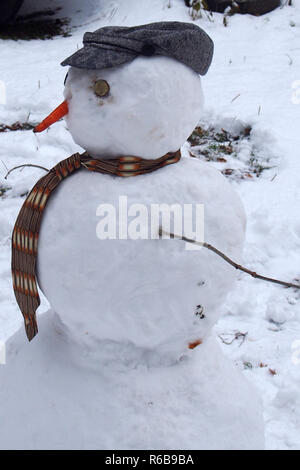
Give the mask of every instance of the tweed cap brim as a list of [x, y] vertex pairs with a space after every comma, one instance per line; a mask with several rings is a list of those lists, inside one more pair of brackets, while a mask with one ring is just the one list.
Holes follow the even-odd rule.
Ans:
[[140, 54], [128, 53], [124, 51], [119, 52], [115, 51], [112, 54], [111, 50], [106, 49], [97, 45], [87, 44], [72, 55], [66, 59], [61, 63], [62, 67], [67, 65], [79, 68], [94, 70], [107, 68], [111, 67], [115, 67], [133, 60]]
[[109, 26], [101, 28], [92, 33], [88, 32], [84, 34], [83, 47], [63, 61], [60, 65], [88, 69], [100, 69], [117, 66], [133, 60], [139, 56], [166, 56], [171, 57], [185, 64], [201, 75], [205, 75], [211, 63], [213, 54], [213, 41], [201, 28], [194, 24], [181, 22], [159, 22], [130, 27]]

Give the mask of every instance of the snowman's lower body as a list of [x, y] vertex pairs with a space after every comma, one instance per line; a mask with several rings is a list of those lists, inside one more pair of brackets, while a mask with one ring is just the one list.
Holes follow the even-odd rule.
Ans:
[[[198, 348], [188, 352], [171, 365], [148, 366], [147, 350], [141, 356], [137, 364], [130, 349], [112, 342], [99, 344], [100, 353], [103, 348], [103, 360], [99, 363], [82, 348], [75, 344], [61, 331], [58, 318], [50, 311], [39, 317], [40, 332], [37, 338], [30, 344], [25, 343], [23, 331], [16, 333], [7, 343], [7, 365], [0, 368], [0, 447], [4, 449], [255, 449], [264, 448], [264, 430], [261, 405], [255, 392], [239, 370], [224, 357], [214, 338], [209, 336]], [[119, 353], [123, 359], [119, 360]]]
[[[241, 256], [244, 238], [245, 218], [240, 200], [223, 176], [214, 169], [191, 158], [183, 158], [180, 162], [150, 174], [126, 179], [81, 171], [63, 181], [49, 200], [42, 223], [39, 241], [38, 280], [54, 311], [38, 318], [39, 333], [29, 345], [22, 330], [9, 341], [7, 364], [0, 372], [0, 447], [8, 448], [185, 449], [251, 449], [263, 447], [263, 424], [259, 400], [240, 372], [224, 358], [211, 334], [211, 328], [218, 319], [221, 305], [235, 280], [235, 270], [208, 250], [188, 251], [183, 241], [151, 239], [117, 239], [99, 240], [95, 234], [99, 218], [96, 213], [99, 204], [109, 204], [114, 207], [119, 221], [119, 195], [126, 196], [129, 208], [138, 203], [148, 210], [152, 204], [204, 204], [204, 238], [238, 262]], [[197, 340], [203, 341], [195, 350], [189, 350], [188, 344]]]

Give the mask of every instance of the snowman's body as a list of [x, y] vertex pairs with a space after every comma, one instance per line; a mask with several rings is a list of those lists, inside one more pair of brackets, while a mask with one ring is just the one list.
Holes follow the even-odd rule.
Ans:
[[[39, 281], [43, 291], [73, 339], [93, 350], [98, 341], [113, 341], [122, 344], [127, 343], [157, 352], [159, 348], [170, 352], [175, 360], [186, 351], [188, 343], [199, 339], [203, 341], [220, 315], [220, 307], [232, 285], [236, 274], [234, 269], [212, 253], [204, 249], [194, 251], [181, 240], [157, 239], [130, 239], [131, 224], [141, 215], [135, 213], [135, 203], [147, 210], [146, 227], [142, 227], [144, 236], [151, 236], [151, 205], [155, 204], [171, 206], [176, 205], [184, 210], [183, 204], [190, 204], [196, 216], [196, 204], [204, 204], [204, 227], [205, 239], [240, 262], [244, 233], [244, 214], [240, 201], [224, 177], [213, 168], [189, 157], [183, 157], [178, 163], [159, 170], [154, 174], [141, 175], [134, 178], [121, 178], [82, 171], [65, 180], [49, 203], [40, 234], [40, 250], [38, 262]], [[98, 239], [100, 221], [110, 221], [104, 210], [98, 209], [101, 203], [115, 208], [116, 239]], [[127, 239], [118, 239], [123, 232], [118, 220], [124, 216], [124, 211], [129, 212]], [[152, 229], [158, 239], [159, 223], [154, 219]], [[166, 230], [167, 219], [161, 218], [162, 228]]]
[[[129, 212], [128, 223], [137, 216], [135, 204], [151, 213], [151, 204], [204, 205], [204, 238], [238, 262], [241, 258], [246, 218], [240, 200], [224, 177], [216, 170], [190, 157], [183, 157], [179, 162], [148, 174], [130, 178], [113, 177], [81, 170], [64, 180], [49, 200], [43, 219], [39, 241], [38, 280], [53, 309], [41, 318], [39, 336], [20, 355], [20, 333], [11, 339], [8, 351], [9, 363], [3, 371], [1, 382], [7, 385], [0, 390], [0, 401], [9, 403], [0, 413], [0, 423], [6, 423], [12, 414], [19, 432], [15, 436], [16, 447], [35, 448], [180, 449], [254, 449], [263, 447], [263, 424], [259, 401], [251, 387], [242, 376], [223, 356], [210, 333], [220, 313], [220, 307], [235, 280], [236, 271], [208, 250], [190, 251], [182, 240], [140, 239], [120, 239], [120, 197], [125, 198]], [[108, 158], [130, 155], [146, 158], [157, 158], [170, 151], [176, 151], [192, 131], [198, 121], [202, 98], [200, 79], [192, 70], [169, 57], [140, 58], [118, 68], [99, 71], [70, 70], [65, 94], [69, 107], [67, 123], [75, 141], [84, 147], [94, 157]], [[97, 235], [103, 207], [99, 209], [100, 204], [108, 204], [116, 210], [116, 239], [99, 239]], [[93, 83], [101, 78], [110, 84], [110, 94], [101, 100], [93, 95]], [[23, 388], [20, 396], [9, 393], [16, 375]], [[4, 448], [12, 438], [12, 429], [0, 442]], [[198, 339], [203, 343], [190, 351], [187, 344]], [[26, 369], [26, 389], [21, 378]], [[151, 219], [144, 229], [150, 233]], [[151, 230], [158, 232], [159, 222]], [[22, 421], [30, 424], [23, 430]]]

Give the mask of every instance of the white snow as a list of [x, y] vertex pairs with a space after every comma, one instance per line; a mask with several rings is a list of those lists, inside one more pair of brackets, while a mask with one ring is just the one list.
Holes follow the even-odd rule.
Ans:
[[[299, 277], [299, 143], [300, 105], [294, 95], [293, 83], [300, 79], [300, 26], [299, 21], [300, 5], [294, 1], [294, 6], [282, 8], [260, 18], [238, 15], [231, 17], [227, 29], [222, 26], [222, 15], [215, 14], [211, 23], [205, 16], [196, 22], [206, 30], [215, 42], [215, 55], [210, 71], [202, 80], [206, 104], [203, 122], [212, 122], [222, 127], [230, 119], [235, 118], [253, 126], [251, 137], [258, 148], [277, 156], [277, 166], [263, 174], [260, 178], [233, 183], [245, 206], [248, 220], [244, 264], [259, 272], [288, 280]], [[264, 401], [266, 444], [268, 449], [300, 449], [300, 405], [298, 392], [300, 383], [299, 346], [300, 333], [299, 316], [299, 293], [263, 283], [242, 275], [221, 310], [222, 316], [214, 330], [215, 335], [234, 337], [236, 331], [248, 333], [244, 342], [236, 340], [230, 345], [221, 344], [223, 350], [259, 391]], [[64, 3], [60, 15], [73, 17], [72, 24], [75, 28], [70, 38], [56, 38], [51, 41], [0, 41], [1, 53], [1, 79], [6, 83], [6, 104], [0, 104], [0, 122], [9, 124], [19, 120], [37, 122], [45, 117], [60, 101], [65, 71], [58, 63], [81, 45], [83, 32], [109, 24], [130, 25], [154, 21], [171, 20], [189, 21], [188, 9], [181, 0], [126, 1], [86, 1], [82, 12], [82, 2]], [[14, 221], [24, 199], [23, 195], [44, 172], [38, 169], [26, 168], [20, 173], [16, 171], [4, 180], [6, 169], [2, 168], [0, 186], [11, 187], [1, 199], [0, 257], [1, 307], [0, 313], [1, 339], [6, 340], [21, 326], [22, 320], [12, 293], [10, 274], [10, 236]], [[21, 352], [12, 359], [10, 352], [7, 359], [14, 374], [8, 373], [8, 365], [0, 366], [4, 378], [1, 398], [9, 389], [12, 393], [10, 405], [17, 399], [22, 403], [29, 391], [34, 393], [34, 384], [40, 379], [54, 387], [53, 380], [46, 379], [49, 369], [55, 370], [58, 361], [47, 359], [55, 353], [54, 338], [49, 315], [39, 318], [40, 333], [35, 342], [27, 345], [23, 329], [11, 341], [13, 350]], [[27, 162], [44, 165], [48, 168], [80, 148], [74, 144], [64, 122], [60, 122], [40, 137], [24, 131], [1, 133], [0, 158], [8, 168]], [[15, 439], [13, 443], [1, 434], [1, 447], [26, 447], [25, 437], [19, 429], [18, 420], [27, 415], [25, 401], [21, 415], [1, 407], [3, 419], [9, 419]], [[53, 426], [64, 428], [63, 414], [67, 408], [72, 416], [71, 400], [67, 400], [61, 412], [57, 412]], [[206, 371], [201, 369], [200, 348], [195, 348], [189, 367], [196, 361], [200, 374], [193, 377], [197, 382]], [[74, 442], [74, 447], [100, 447], [89, 435], [80, 442]], [[208, 372], [214, 355], [220, 357], [206, 342], [201, 349], [214, 353], [207, 356]], [[55, 382], [57, 388], [61, 382], [61, 391], [69, 390], [72, 397], [78, 394], [62, 379]], [[23, 13], [39, 7], [33, 0], [26, 0], [23, 7]], [[131, 402], [132, 407], [146, 396], [145, 390], [137, 389], [136, 400]], [[82, 418], [81, 405], [73, 417], [72, 430]], [[43, 426], [42, 411], [33, 414], [37, 428]], [[38, 448], [41, 443], [38, 432], [27, 446]], [[94, 397], [93, 375], [89, 374], [86, 380], [90, 381], [89, 396]], [[235, 388], [242, 391], [244, 386], [239, 373]], [[135, 415], [124, 406], [124, 421]], [[128, 447], [144, 446], [145, 442], [127, 442]], [[45, 351], [39, 362], [34, 347]], [[167, 430], [171, 430], [183, 422], [173, 420]], [[231, 364], [227, 373], [228, 381], [234, 374]], [[31, 381], [27, 380], [27, 371], [40, 371], [31, 375]], [[44, 301], [39, 311], [44, 312], [49, 306]], [[161, 447], [163, 440], [153, 441], [153, 446]], [[255, 403], [248, 409], [257, 411], [260, 406]], [[29, 426], [29, 419], [22, 420], [26, 430]], [[29, 366], [20, 368], [23, 358]], [[194, 442], [192, 437], [186, 447], [191, 448]], [[184, 398], [176, 406], [182, 406], [186, 403]], [[51, 5], [63, 5], [56, 0]], [[180, 415], [188, 420], [188, 413]], [[76, 381], [75, 372], [70, 379]], [[184, 448], [182, 439], [178, 447]], [[106, 440], [107, 449], [112, 444]], [[65, 432], [66, 440], [71, 432]], [[174, 369], [168, 368], [170, 375]]]

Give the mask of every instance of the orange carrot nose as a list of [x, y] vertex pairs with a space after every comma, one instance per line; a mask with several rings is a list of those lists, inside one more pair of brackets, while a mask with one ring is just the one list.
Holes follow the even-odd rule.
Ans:
[[68, 113], [68, 106], [67, 101], [64, 101], [52, 112], [39, 124], [33, 129], [33, 132], [37, 133], [43, 131], [56, 122]]

